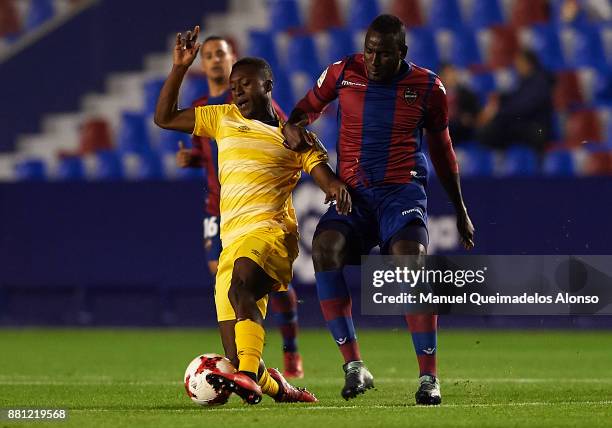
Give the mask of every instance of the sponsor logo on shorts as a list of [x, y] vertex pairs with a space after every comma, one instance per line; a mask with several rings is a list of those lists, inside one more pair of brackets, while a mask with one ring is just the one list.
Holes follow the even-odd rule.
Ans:
[[416, 213], [418, 215], [422, 217], [424, 216], [422, 209], [416, 207], [414, 208], [410, 208], [412, 209], [402, 211], [402, 216], [404, 216], [408, 215], [412, 213]]

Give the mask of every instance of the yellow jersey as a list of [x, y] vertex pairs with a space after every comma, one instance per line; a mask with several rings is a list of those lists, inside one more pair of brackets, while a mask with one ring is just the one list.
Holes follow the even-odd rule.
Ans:
[[259, 121], [244, 118], [235, 104], [195, 107], [194, 135], [208, 137], [216, 140], [218, 148], [218, 177], [221, 185], [220, 196], [221, 238], [223, 247], [228, 247], [237, 238], [257, 229], [272, 228], [297, 235], [297, 219], [293, 208], [291, 194], [297, 183], [303, 170], [309, 173], [316, 165], [328, 161], [327, 154], [314, 148], [302, 153], [291, 151], [283, 146], [282, 126], [272, 126]]

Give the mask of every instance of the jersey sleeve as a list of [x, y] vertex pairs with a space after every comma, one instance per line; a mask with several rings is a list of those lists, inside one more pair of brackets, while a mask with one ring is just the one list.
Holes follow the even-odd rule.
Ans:
[[195, 125], [193, 133], [194, 136], [198, 136], [207, 137], [215, 139], [216, 137], [221, 120], [229, 111], [231, 109], [231, 105], [225, 104], [223, 105], [214, 105], [199, 107], [195, 107]]
[[425, 116], [424, 128], [429, 131], [436, 132], [444, 130], [448, 125], [448, 108], [446, 91], [442, 83], [438, 77], [435, 77], [427, 102]]
[[301, 110], [307, 114], [309, 119], [309, 123], [314, 122], [329, 103], [336, 99], [338, 95], [337, 84], [346, 64], [346, 60], [341, 60], [330, 65], [325, 69], [311, 90], [297, 103], [296, 108]]
[[310, 148], [309, 150], [301, 154], [301, 159], [302, 167], [305, 172], [310, 174], [312, 169], [319, 164], [328, 162], [329, 158], [326, 152], [316, 148]]

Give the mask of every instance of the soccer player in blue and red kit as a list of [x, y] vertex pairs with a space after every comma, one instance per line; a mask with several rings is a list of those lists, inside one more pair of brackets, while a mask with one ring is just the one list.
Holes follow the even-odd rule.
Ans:
[[[207, 264], [212, 275], [216, 275], [221, 248], [219, 214], [220, 186], [218, 176], [216, 141], [203, 137], [192, 136], [192, 149], [185, 148], [181, 143], [176, 155], [177, 165], [182, 168], [204, 168], [206, 172], [206, 184], [207, 192], [204, 210], [203, 230]], [[191, 107], [210, 105], [230, 104], [232, 100], [229, 82], [230, 73], [236, 58], [231, 45], [226, 39], [218, 36], [210, 36], [204, 40], [201, 49], [201, 68], [208, 81], [209, 93], [195, 101]], [[294, 289], [290, 286], [287, 292], [271, 292], [271, 305], [283, 338], [284, 370], [283, 374], [288, 378], [302, 378], [304, 374], [302, 360], [297, 348], [297, 297]], [[286, 118], [280, 107], [273, 102], [273, 106], [281, 119], [285, 120]]]
[[[396, 16], [382, 14], [372, 22], [366, 34], [363, 54], [355, 54], [330, 65], [323, 73], [311, 91], [296, 105], [284, 130], [286, 147], [299, 151], [315, 143], [303, 126], [317, 119], [328, 103], [339, 98], [339, 134], [337, 144], [337, 176], [350, 186], [353, 208], [349, 216], [339, 216], [332, 207], [320, 219], [313, 241], [313, 258], [319, 299], [325, 320], [344, 358], [345, 384], [340, 394], [347, 400], [373, 387], [373, 378], [362, 360], [351, 315], [351, 299], [342, 271], [345, 264], [359, 264], [359, 254], [366, 254], [378, 244], [382, 254], [399, 255], [425, 255], [428, 244], [426, 187], [429, 167], [422, 149], [422, 136], [425, 129], [432, 162], [439, 178], [456, 210], [458, 231], [465, 249], [473, 248], [474, 230], [462, 197], [457, 163], [448, 130], [447, 100], [443, 84], [433, 72], [404, 60], [407, 53], [404, 25]], [[419, 388], [416, 394], [416, 404], [433, 405], [442, 403], [436, 367], [437, 318], [435, 314], [415, 314], [406, 316], [420, 370]]]

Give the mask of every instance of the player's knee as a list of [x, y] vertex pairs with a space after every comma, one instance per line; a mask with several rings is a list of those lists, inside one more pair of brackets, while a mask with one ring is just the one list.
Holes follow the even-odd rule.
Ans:
[[425, 247], [422, 243], [416, 241], [398, 240], [391, 245], [391, 255], [407, 255], [424, 256], [428, 253]]
[[228, 296], [234, 310], [237, 311], [244, 306], [256, 301], [255, 294], [255, 285], [252, 280], [253, 276], [249, 274], [249, 266], [240, 259], [238, 259], [234, 265], [230, 287], [228, 292]]
[[313, 240], [312, 249], [312, 254], [315, 270], [319, 272], [329, 270], [342, 268], [346, 256], [347, 248], [347, 241], [345, 236], [339, 232], [334, 230], [325, 230], [316, 234]]

